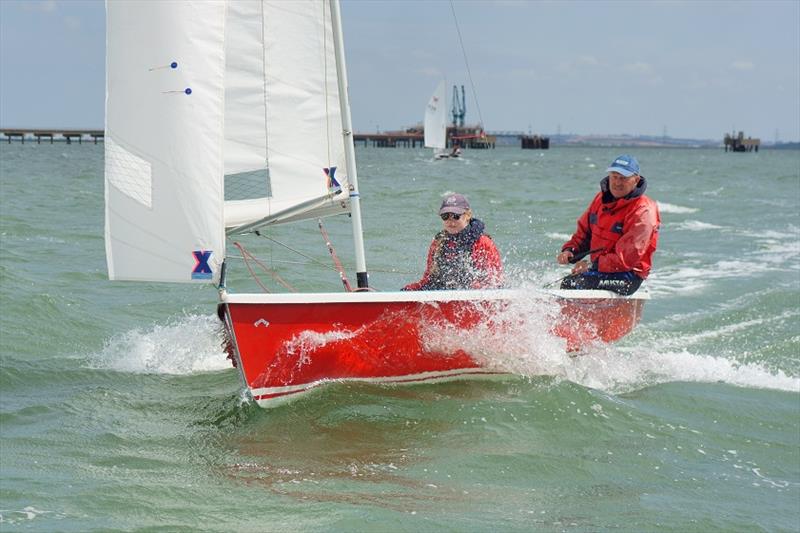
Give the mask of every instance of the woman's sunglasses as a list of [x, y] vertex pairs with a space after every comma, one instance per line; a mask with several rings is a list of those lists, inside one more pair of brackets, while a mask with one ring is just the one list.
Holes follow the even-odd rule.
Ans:
[[461, 218], [462, 214], [450, 213], [444, 213], [440, 215], [440, 216], [443, 221], [445, 221], [449, 219], [452, 219], [457, 221]]

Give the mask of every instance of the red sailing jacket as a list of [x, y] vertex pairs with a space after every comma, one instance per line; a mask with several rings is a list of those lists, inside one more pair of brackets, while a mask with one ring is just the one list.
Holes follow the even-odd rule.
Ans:
[[577, 230], [570, 240], [562, 246], [562, 251], [570, 249], [575, 254], [585, 251], [600, 248], [604, 250], [591, 255], [591, 259], [598, 271], [611, 273], [631, 271], [642, 279], [647, 278], [652, 266], [652, 255], [656, 249], [660, 224], [660, 216], [657, 203], [643, 194], [647, 185], [645, 178], [641, 177], [639, 183], [632, 193], [623, 198], [615, 199], [608, 189], [608, 176], [601, 181], [601, 192], [597, 194], [587, 209], [577, 221]]
[[498, 288], [503, 285], [503, 272], [500, 254], [491, 238], [483, 232], [484, 225], [479, 219], [472, 219], [469, 226], [457, 235], [450, 235], [442, 231], [434, 237], [428, 252], [425, 272], [419, 281], [406, 285], [403, 290], [482, 289]]

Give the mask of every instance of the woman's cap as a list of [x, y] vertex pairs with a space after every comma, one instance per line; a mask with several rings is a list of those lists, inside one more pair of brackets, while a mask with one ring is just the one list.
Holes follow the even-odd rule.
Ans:
[[462, 214], [471, 208], [468, 201], [462, 194], [454, 193], [445, 197], [440, 207], [439, 214], [449, 213]]
[[639, 164], [635, 157], [628, 155], [619, 155], [606, 170], [606, 172], [616, 172], [626, 177], [630, 177], [634, 175], [638, 175], [640, 170]]

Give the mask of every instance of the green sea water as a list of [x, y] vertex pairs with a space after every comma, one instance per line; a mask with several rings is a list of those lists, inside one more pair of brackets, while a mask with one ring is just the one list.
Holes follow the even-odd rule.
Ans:
[[[368, 267], [373, 287], [391, 291], [420, 276], [430, 239], [441, 225], [435, 214], [443, 192], [466, 193], [503, 254], [510, 287], [538, 287], [567, 273], [553, 259], [593, 195], [608, 163], [619, 153], [633, 152], [649, 182], [648, 194], [660, 203], [663, 224], [642, 324], [623, 341], [570, 358], [560, 340], [549, 336], [545, 313], [533, 306], [525, 311], [527, 331], [516, 339], [470, 339], [486, 358], [511, 373], [500, 380], [472, 380], [402, 387], [333, 382], [277, 409], [260, 409], [247, 398], [237, 371], [226, 361], [215, 311], [216, 293], [211, 287], [107, 281], [103, 237], [103, 146], [0, 144], [0, 531], [800, 531], [800, 151], [731, 154], [721, 150], [584, 148], [469, 150], [461, 160], [433, 161], [428, 150], [357, 148]], [[265, 238], [242, 238], [241, 243], [299, 290], [342, 290], [316, 223], [278, 228]], [[353, 278], [352, 238], [346, 217], [325, 221], [338, 255]], [[233, 260], [231, 290], [256, 290], [244, 265]]]

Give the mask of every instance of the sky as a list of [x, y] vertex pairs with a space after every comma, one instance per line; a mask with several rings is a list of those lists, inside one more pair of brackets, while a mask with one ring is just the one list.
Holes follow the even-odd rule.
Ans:
[[[631, 134], [719, 140], [727, 132], [741, 130], [764, 141], [800, 142], [800, 0], [625, 1], [407, 0], [341, 0], [353, 122], [356, 132], [388, 131], [420, 124], [426, 103], [441, 78], [447, 82], [450, 101], [453, 85], [466, 86], [466, 123], [482, 123], [488, 132], [511, 131], [542, 134], [571, 133], [590, 135]], [[104, 128], [105, 9], [103, 0], [0, 0], [0, 128]]]

